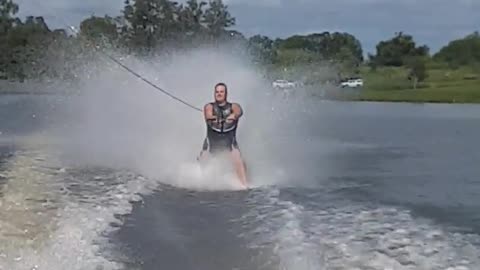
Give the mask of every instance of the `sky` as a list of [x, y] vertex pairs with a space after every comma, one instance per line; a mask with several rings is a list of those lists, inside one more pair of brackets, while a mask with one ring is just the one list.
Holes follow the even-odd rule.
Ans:
[[[283, 38], [296, 34], [305, 34], [328, 31], [348, 32], [360, 40], [365, 54], [375, 52], [375, 47], [378, 42], [393, 37], [395, 33], [401, 31], [407, 34], [411, 34], [419, 45], [428, 45], [433, 53], [437, 51], [451, 40], [461, 38], [475, 31], [480, 30], [480, 0], [335, 0], [331, 1], [311, 0], [224, 0], [231, 14], [236, 20], [236, 24], [232, 29], [239, 31], [248, 37], [257, 34], [267, 35], [271, 38]], [[50, 0], [46, 1], [34, 0], [15, 0], [20, 6], [20, 11], [17, 15], [22, 18], [28, 15], [44, 16], [51, 28], [65, 28], [66, 24], [77, 26], [81, 20], [92, 15], [102, 16], [106, 14], [113, 16], [119, 15], [124, 4], [124, 0]]]

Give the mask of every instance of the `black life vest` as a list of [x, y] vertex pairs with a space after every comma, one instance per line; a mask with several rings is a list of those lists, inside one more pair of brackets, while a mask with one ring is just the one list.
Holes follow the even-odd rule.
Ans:
[[218, 119], [216, 120], [211, 120], [207, 121], [208, 128], [216, 132], [221, 133], [227, 133], [232, 131], [236, 129], [237, 127], [238, 122], [237, 120], [229, 122], [225, 121], [228, 116], [233, 112], [231, 103], [227, 103], [223, 106], [221, 106], [216, 103], [210, 103], [213, 107], [213, 115]]

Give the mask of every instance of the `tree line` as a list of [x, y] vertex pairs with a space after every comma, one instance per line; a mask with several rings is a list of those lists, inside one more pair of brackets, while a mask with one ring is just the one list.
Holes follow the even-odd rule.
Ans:
[[425, 62], [435, 61], [447, 64], [451, 68], [480, 63], [480, 35], [476, 32], [462, 39], [452, 41], [432, 56], [427, 45], [417, 45], [412, 36], [401, 32], [377, 44], [375, 53], [365, 58], [360, 40], [348, 33], [332, 32], [315, 33], [307, 35], [296, 35], [283, 39], [257, 35], [247, 38], [240, 32], [233, 30], [236, 21], [222, 0], [189, 0], [182, 4], [168, 0], [125, 0], [123, 9], [115, 16], [106, 15], [102, 17], [92, 16], [81, 22], [78, 34], [70, 33], [64, 29], [51, 29], [43, 17], [28, 16], [23, 20], [16, 17], [20, 7], [12, 0], [0, 0], [0, 79], [23, 80], [27, 78], [59, 78], [66, 79], [75, 77], [79, 64], [93, 59], [92, 48], [114, 50], [126, 54], [134, 54], [142, 57], [165, 53], [175, 50], [190, 49], [198, 46], [226, 44], [251, 56], [254, 62], [261, 66], [282, 68], [297, 65], [313, 65], [320, 64], [334, 66], [352, 73], [362, 66], [370, 66], [372, 70], [382, 67], [409, 67], [412, 80], [420, 81], [426, 78]]

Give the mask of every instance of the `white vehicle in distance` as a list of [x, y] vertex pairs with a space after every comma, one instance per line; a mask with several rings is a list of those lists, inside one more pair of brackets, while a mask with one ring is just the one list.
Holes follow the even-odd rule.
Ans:
[[273, 87], [276, 88], [292, 88], [296, 87], [296, 84], [293, 82], [286, 80], [275, 80], [272, 84]]
[[363, 80], [360, 78], [349, 78], [351, 79], [344, 80], [340, 83], [341, 87], [348, 87], [352, 88], [363, 87]]

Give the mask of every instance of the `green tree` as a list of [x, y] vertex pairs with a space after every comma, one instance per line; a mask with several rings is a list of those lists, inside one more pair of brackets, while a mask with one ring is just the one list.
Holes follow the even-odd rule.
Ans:
[[236, 19], [232, 17], [228, 10], [228, 6], [224, 4], [222, 0], [210, 0], [208, 8], [205, 10], [204, 17], [202, 21], [208, 29], [210, 35], [213, 39], [221, 37], [226, 34], [228, 34], [226, 30], [228, 28], [235, 25]]
[[447, 45], [440, 49], [439, 52], [434, 55], [434, 60], [439, 61], [443, 61], [447, 63], [452, 67], [455, 68], [459, 66], [472, 65], [480, 63], [480, 35], [477, 31], [461, 39], [453, 40]]
[[11, 56], [10, 49], [8, 46], [8, 39], [7, 35], [10, 30], [15, 24], [15, 22], [18, 22], [18, 19], [14, 17], [17, 13], [19, 9], [18, 5], [11, 0], [0, 0], [0, 77], [4, 77], [7, 72], [8, 66], [11, 61], [12, 61]]
[[276, 64], [278, 64], [285, 67], [286, 66], [302, 65], [316, 63], [322, 60], [321, 56], [313, 52], [307, 50], [301, 49], [289, 49], [287, 50], [279, 50], [277, 56], [275, 60]]
[[293, 35], [284, 40], [277, 44], [279, 48], [284, 50], [295, 49], [299, 49], [308, 50], [313, 52], [316, 51], [315, 44], [311, 41], [313, 40], [309, 40], [307, 36], [297, 35]]
[[[188, 26], [183, 20], [189, 15], [184, 11], [184, 7], [176, 2], [165, 0], [132, 0], [134, 1], [126, 0], [123, 12], [123, 24], [121, 28], [121, 32], [122, 40], [127, 47], [138, 49], [145, 51], [149, 51], [166, 47], [173, 41], [180, 40], [184, 33], [181, 31]], [[190, 1], [190, 7], [194, 7], [193, 1]]]
[[425, 45], [417, 47], [415, 42], [412, 36], [399, 32], [391, 39], [386, 41], [382, 41], [377, 44], [376, 49], [376, 55], [370, 55], [371, 61], [377, 65], [384, 66], [402, 66], [406, 64], [406, 59], [410, 57], [421, 56], [428, 56], [429, 48]]
[[112, 44], [116, 42], [118, 38], [117, 26], [113, 18], [108, 16], [102, 17], [98, 17], [92, 16], [84, 20], [80, 24], [80, 34], [82, 37], [95, 43], [95, 45], [103, 45]]
[[16, 4], [11, 0], [0, 0], [0, 35], [2, 36], [6, 34], [13, 26], [16, 20], [17, 19], [13, 16], [16, 15], [19, 10], [19, 6]]
[[152, 0], [134, 0], [132, 5], [129, 0], [126, 0], [124, 10], [123, 9], [124, 17], [126, 22], [122, 30], [123, 38], [126, 43], [126, 46], [142, 50], [148, 51], [156, 45], [155, 39], [156, 33], [159, 23], [159, 18], [157, 15], [157, 8], [156, 1]]
[[274, 46], [274, 41], [269, 38], [269, 37], [261, 35], [253, 35], [248, 41], [248, 49], [250, 53], [258, 63], [267, 64], [273, 63], [277, 56], [277, 52]]
[[347, 33], [339, 33], [337, 32], [333, 33], [325, 32], [323, 33], [316, 33], [304, 36], [300, 35], [295, 35], [281, 41], [276, 42], [279, 49], [283, 50], [287, 49], [304, 50], [317, 54], [319, 59], [322, 59], [328, 61], [345, 62], [355, 66], [363, 62], [363, 53], [361, 44], [354, 36]]
[[414, 90], [415, 88], [416, 90], [419, 82], [423, 82], [428, 76], [426, 65], [426, 61], [424, 57], [415, 56], [415, 57], [408, 58], [406, 61], [406, 65], [409, 70], [408, 79], [412, 81]]
[[177, 2], [170, 1], [166, 0], [157, 0], [157, 24], [156, 38], [161, 44], [165, 44], [175, 40], [181, 35], [181, 25], [178, 19], [178, 14], [181, 10]]
[[184, 40], [188, 42], [193, 40], [198, 39], [206, 33], [206, 28], [202, 24], [203, 18], [205, 13], [204, 8], [208, 4], [204, 1], [200, 2], [196, 0], [188, 0], [185, 6], [181, 5], [178, 19], [180, 23], [180, 30], [183, 34]]
[[10, 28], [5, 38], [5, 46], [6, 44], [4, 59], [8, 60], [4, 64], [5, 72], [9, 78], [16, 78], [22, 80], [31, 75], [29, 74], [38, 74], [39, 72], [37, 60], [45, 53], [48, 46], [50, 30], [42, 17], [38, 17], [28, 16], [24, 22], [18, 19], [13, 27]]

